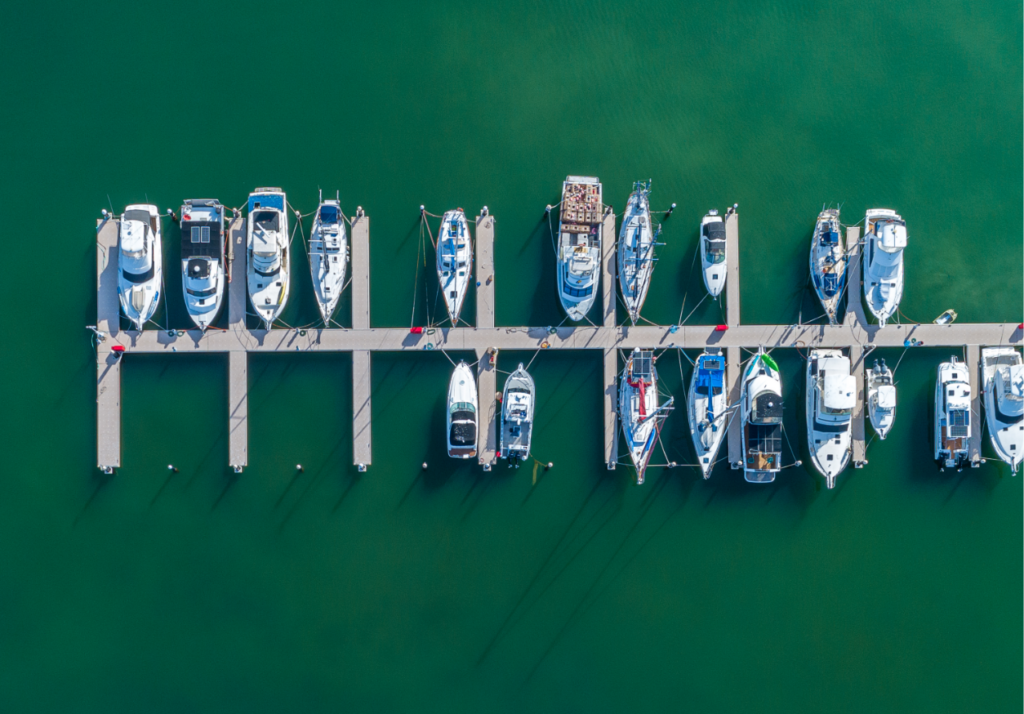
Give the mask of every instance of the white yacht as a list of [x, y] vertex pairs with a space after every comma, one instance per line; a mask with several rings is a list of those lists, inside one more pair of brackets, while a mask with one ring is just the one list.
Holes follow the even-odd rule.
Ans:
[[181, 208], [180, 220], [181, 236], [181, 259], [183, 290], [188, 314], [197, 327], [204, 332], [216, 319], [222, 305], [226, 282], [225, 221], [225, 208], [217, 199], [192, 199], [185, 201]]
[[1015, 348], [985, 348], [981, 350], [981, 364], [983, 376], [984, 401], [987, 425], [993, 448], [1001, 459], [1010, 465], [1014, 475], [1024, 459], [1024, 366], [1021, 355]]
[[967, 366], [959, 361], [954, 355], [949, 362], [939, 364], [935, 393], [933, 440], [935, 447], [935, 457], [940, 469], [956, 467], [959, 471], [969, 463], [969, 442], [971, 434], [971, 390]]
[[659, 421], [671, 406], [671, 398], [666, 404], [659, 407], [657, 387], [657, 373], [654, 365], [653, 352], [640, 350], [636, 348], [629, 356], [620, 380], [619, 403], [619, 416], [630, 455], [637, 472], [637, 484], [643, 484], [646, 469], [660, 431]]
[[247, 273], [248, 291], [252, 305], [268, 331], [285, 307], [289, 293], [290, 261], [290, 249], [285, 194], [278, 188], [259, 188], [249, 195], [247, 249], [248, 254]]
[[508, 459], [509, 465], [517, 467], [529, 457], [535, 406], [535, 386], [534, 381], [521, 362], [518, 367], [506, 380], [502, 397], [501, 428], [499, 445], [500, 457]]
[[713, 469], [716, 457], [728, 428], [729, 412], [725, 387], [725, 372], [726, 362], [724, 353], [720, 349], [709, 348], [697, 358], [688, 393], [688, 417], [692, 440], [696, 451], [697, 457], [704, 479], [708, 479]]
[[639, 319], [641, 309], [646, 298], [656, 258], [654, 257], [655, 237], [652, 225], [649, 204], [650, 183], [635, 182], [624, 212], [619, 236], [617, 258], [620, 287], [631, 322], [635, 325]]
[[447, 443], [448, 454], [451, 458], [468, 459], [477, 456], [478, 410], [478, 396], [475, 378], [469, 366], [463, 360], [456, 367], [451, 378], [448, 394], [446, 411]]
[[344, 285], [348, 255], [348, 245], [344, 219], [340, 211], [340, 192], [335, 200], [323, 200], [321, 192], [319, 204], [313, 221], [309, 245], [309, 260], [314, 290], [321, 315], [325, 326], [329, 326], [331, 317], [336, 309]]
[[894, 211], [887, 209], [869, 209], [865, 216], [865, 239], [862, 253], [864, 298], [870, 311], [877, 319], [880, 327], [884, 327], [893, 314], [897, 311], [904, 289], [903, 251], [907, 245], [907, 232], [904, 220]]
[[810, 252], [810, 270], [814, 289], [825, 310], [831, 325], [839, 322], [838, 310], [846, 280], [847, 258], [840, 240], [839, 209], [825, 209], [819, 215], [815, 223]]
[[594, 302], [601, 277], [603, 204], [601, 182], [595, 177], [568, 176], [563, 185], [557, 245], [556, 263], [558, 292], [563, 307], [572, 321], [582, 321]]
[[702, 219], [700, 231], [700, 247], [703, 278], [707, 289], [712, 298], [717, 298], [724, 288], [727, 276], [727, 259], [725, 222], [714, 208]]
[[441, 289], [453, 327], [457, 324], [462, 306], [470, 285], [473, 259], [473, 250], [466, 217], [462, 208], [445, 212], [442, 219], [437, 245], [437, 270]]
[[776, 363], [762, 348], [751, 359], [742, 379], [740, 404], [742, 423], [742, 442], [744, 457], [744, 479], [753, 483], [772, 483], [780, 469], [783, 420], [783, 407], [781, 377]]
[[118, 293], [121, 305], [125, 315], [134, 325], [136, 330], [142, 331], [144, 323], [153, 317], [158, 305], [162, 283], [162, 248], [160, 218], [157, 207], [149, 204], [134, 204], [126, 207], [119, 224]]
[[837, 349], [811, 349], [806, 370], [806, 411], [808, 447], [813, 465], [826, 479], [827, 488], [833, 489], [837, 477], [850, 462], [852, 442], [851, 434], [852, 416], [856, 401], [856, 378], [852, 376], [850, 359]]
[[883, 359], [874, 361], [873, 368], [866, 375], [867, 406], [870, 421], [880, 440], [884, 440], [891, 429], [894, 422], [896, 411], [896, 390], [891, 369], [885, 363]]

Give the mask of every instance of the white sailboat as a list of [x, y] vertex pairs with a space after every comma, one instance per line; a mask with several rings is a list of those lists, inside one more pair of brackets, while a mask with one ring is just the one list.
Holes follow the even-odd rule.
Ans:
[[595, 177], [568, 176], [563, 185], [556, 255], [557, 284], [560, 301], [570, 319], [577, 321], [583, 320], [594, 302], [601, 277], [603, 204], [601, 182]]
[[657, 387], [657, 373], [654, 366], [653, 353], [636, 348], [629, 356], [620, 379], [619, 402], [619, 416], [630, 455], [637, 472], [637, 483], [642, 484], [653, 449], [660, 432], [660, 421], [671, 406], [672, 400], [659, 407]]
[[708, 479], [711, 474], [717, 454], [726, 433], [731, 411], [728, 407], [725, 386], [725, 372], [726, 362], [724, 353], [719, 349], [709, 348], [697, 358], [688, 393], [688, 418], [691, 436], [704, 479]]
[[998, 347], [981, 349], [981, 364], [983, 375], [984, 402], [987, 426], [992, 445], [1000, 459], [1010, 464], [1013, 476], [1024, 459], [1024, 366], [1021, 355], [1015, 348]]
[[501, 427], [499, 445], [500, 457], [508, 459], [509, 465], [517, 467], [529, 457], [535, 406], [535, 386], [534, 381], [521, 362], [518, 367], [507, 379], [504, 388], [502, 398]]
[[446, 412], [447, 448], [449, 457], [459, 459], [468, 459], [477, 456], [478, 410], [478, 396], [476, 382], [470, 367], [462, 360], [455, 368], [451, 377], [447, 400]]
[[827, 488], [833, 489], [837, 477], [849, 463], [851, 456], [852, 439], [851, 435], [852, 415], [856, 402], [856, 378], [852, 376], [850, 359], [837, 349], [811, 349], [806, 369], [806, 388], [805, 392], [808, 446], [812, 462], [817, 470], [826, 478]]
[[467, 221], [463, 209], [459, 209], [446, 211], [442, 219], [437, 246], [437, 270], [441, 289], [452, 324], [456, 326], [470, 283], [472, 270], [473, 252]]
[[290, 251], [285, 194], [278, 188], [259, 188], [249, 195], [248, 208], [247, 249], [248, 254], [247, 273], [247, 286], [252, 306], [268, 330], [283, 310], [288, 299], [290, 283]]
[[655, 237], [652, 226], [649, 204], [650, 183], [635, 182], [624, 212], [619, 236], [617, 258], [620, 287], [631, 322], [635, 325], [639, 319], [641, 309], [646, 298], [656, 258], [654, 257]]
[[870, 421], [880, 440], [884, 440], [891, 429], [894, 422], [896, 411], [896, 390], [891, 369], [885, 363], [883, 359], [874, 361], [873, 369], [867, 373], [867, 406]]
[[783, 407], [781, 377], [776, 363], [762, 348], [752, 357], [742, 379], [740, 404], [742, 423], [742, 442], [744, 457], [743, 467], [745, 480], [752, 483], [772, 483], [781, 468], [781, 458]]
[[810, 270], [814, 289], [825, 310], [831, 324], [835, 324], [839, 321], [838, 310], [840, 300], [846, 282], [847, 258], [840, 239], [839, 209], [825, 209], [819, 214], [814, 227], [810, 252]]
[[953, 355], [949, 361], [939, 364], [934, 399], [934, 434], [935, 458], [941, 470], [955, 467], [960, 470], [969, 463], [969, 451], [968, 447], [971, 434], [971, 390], [967, 367]]
[[904, 290], [903, 250], [907, 247], [907, 233], [905, 221], [894, 211], [887, 209], [869, 209], [865, 216], [865, 239], [863, 251], [863, 287], [865, 301], [870, 311], [877, 319], [880, 327], [884, 327], [888, 321], [897, 310]]
[[315, 295], [325, 326], [329, 326], [330, 320], [337, 306], [344, 284], [348, 255], [348, 246], [345, 225], [340, 206], [340, 191], [336, 200], [322, 200], [322, 191], [319, 203], [313, 222], [309, 244], [309, 260]]
[[200, 330], [204, 331], [215, 321], [222, 305], [226, 281], [225, 224], [225, 208], [215, 199], [192, 199], [185, 201], [181, 208], [181, 259], [183, 290], [188, 314]]
[[158, 306], [162, 283], [162, 248], [160, 218], [157, 206], [149, 204], [134, 204], [126, 207], [120, 218], [118, 238], [119, 249], [118, 266], [118, 293], [123, 312], [139, 332], [155, 312]]
[[713, 298], [717, 298], [724, 288], [727, 276], [727, 259], [725, 222], [714, 208], [702, 219], [700, 231], [700, 247], [703, 279], [708, 292]]

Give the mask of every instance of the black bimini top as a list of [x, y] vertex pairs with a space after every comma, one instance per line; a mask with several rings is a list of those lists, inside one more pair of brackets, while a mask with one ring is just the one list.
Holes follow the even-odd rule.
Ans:
[[182, 259], [187, 259], [195, 257], [205, 257], [220, 259], [223, 254], [222, 226], [219, 222], [197, 221], [191, 221], [181, 220], [181, 231]]
[[723, 222], [712, 222], [704, 225], [705, 235], [712, 240], [720, 240], [724, 241], [726, 238], [725, 227]]
[[475, 446], [476, 442], [476, 425], [471, 421], [467, 422], [453, 423], [451, 427], [450, 442], [453, 446]]

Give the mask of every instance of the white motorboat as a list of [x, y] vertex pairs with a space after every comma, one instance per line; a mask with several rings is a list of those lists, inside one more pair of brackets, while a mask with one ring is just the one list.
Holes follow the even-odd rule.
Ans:
[[724, 288], [727, 276], [727, 249], [725, 223], [722, 216], [718, 215], [718, 211], [713, 209], [703, 217], [700, 230], [700, 247], [703, 279], [708, 292], [713, 298], [717, 298]]
[[619, 402], [619, 416], [630, 455], [637, 472], [637, 483], [642, 484], [653, 449], [660, 432], [660, 423], [671, 406], [671, 399], [660, 407], [657, 389], [657, 373], [654, 365], [653, 352], [636, 348], [629, 356], [620, 379]]
[[1011, 466], [1012, 473], [1016, 475], [1017, 469], [1024, 459], [1024, 366], [1021, 355], [1015, 348], [985, 348], [981, 350], [981, 361], [986, 419], [989, 435], [994, 449], [1000, 458]]
[[142, 331], [144, 323], [151, 319], [158, 306], [162, 283], [162, 248], [160, 218], [157, 207], [149, 204], [134, 204], [126, 207], [119, 224], [118, 293], [124, 314], [134, 325], [136, 330]]
[[867, 406], [870, 421], [880, 440], [884, 440], [891, 429], [894, 422], [896, 411], [896, 390], [891, 369], [885, 363], [883, 359], [874, 361], [873, 368], [866, 375]]
[[704, 479], [708, 479], [714, 466], [716, 457], [728, 428], [729, 414], [725, 384], [725, 373], [726, 361], [724, 353], [720, 349], [709, 348], [697, 358], [688, 393], [688, 417], [692, 439]]
[[631, 322], [635, 325], [639, 319], [641, 309], [646, 298], [655, 262], [654, 249], [656, 244], [651, 219], [649, 204], [650, 183], [635, 182], [624, 212], [619, 236], [617, 256], [620, 287]]
[[595, 177], [568, 176], [563, 185], [558, 234], [556, 259], [557, 283], [560, 302], [571, 320], [582, 321], [593, 304], [596, 297], [601, 275], [603, 202], [601, 182]]
[[819, 215], [815, 223], [810, 252], [810, 270], [814, 289], [825, 310], [831, 324], [836, 324], [839, 320], [839, 304], [846, 281], [847, 257], [840, 239], [839, 209], [825, 209]]
[[850, 462], [852, 442], [851, 433], [852, 415], [856, 402], [856, 378], [852, 376], [850, 359], [837, 349], [811, 349], [807, 363], [805, 392], [808, 447], [813, 465], [826, 479], [827, 488], [833, 489], [837, 477]]
[[880, 327], [884, 327], [887, 322], [898, 309], [904, 288], [903, 250], [907, 247], [907, 232], [904, 220], [894, 211], [887, 209], [869, 209], [865, 216], [865, 238], [862, 257], [864, 298], [870, 311], [878, 321]]
[[478, 396], [475, 378], [469, 366], [463, 361], [456, 366], [451, 378], [448, 394], [446, 411], [447, 443], [448, 454], [451, 458], [468, 459], [477, 456], [478, 410]]
[[499, 445], [500, 457], [508, 459], [509, 465], [518, 468], [519, 464], [527, 459], [530, 453], [530, 445], [534, 420], [535, 398], [535, 386], [534, 381], [521, 362], [518, 367], [506, 380], [502, 397], [501, 428]]
[[325, 326], [329, 326], [331, 317], [336, 308], [343, 289], [348, 258], [348, 246], [344, 219], [340, 211], [340, 191], [336, 200], [323, 200], [321, 192], [319, 204], [313, 222], [309, 244], [309, 260], [315, 295]]
[[437, 271], [446, 306], [453, 325], [457, 324], [462, 306], [469, 288], [472, 273], [473, 251], [467, 222], [463, 209], [459, 209], [446, 211], [442, 219], [437, 245]]
[[181, 236], [181, 259], [183, 290], [187, 310], [190, 317], [200, 330], [205, 331], [216, 319], [222, 305], [226, 282], [225, 221], [225, 208], [215, 199], [193, 199], [185, 201], [181, 208], [180, 222]]
[[772, 483], [781, 468], [781, 455], [783, 420], [783, 407], [781, 377], [776, 363], [762, 348], [751, 359], [742, 379], [740, 404], [742, 423], [742, 442], [744, 457], [744, 480], [753, 483]]
[[247, 273], [248, 292], [254, 309], [268, 330], [283, 310], [288, 299], [290, 283], [290, 251], [285, 194], [278, 188], [259, 188], [249, 195], [247, 249], [248, 254]]
[[941, 470], [954, 467], [960, 470], [969, 463], [969, 442], [971, 435], [971, 390], [967, 366], [952, 356], [949, 362], [939, 364], [935, 393], [934, 418], [934, 434], [935, 458]]

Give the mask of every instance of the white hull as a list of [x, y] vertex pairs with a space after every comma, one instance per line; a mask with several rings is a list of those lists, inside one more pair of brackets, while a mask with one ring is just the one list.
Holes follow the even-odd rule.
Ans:
[[452, 458], [467, 459], [477, 456], [477, 437], [479, 425], [477, 385], [472, 371], [465, 362], [460, 362], [456, 367], [451, 378], [448, 393], [446, 413], [446, 434], [448, 455]]
[[713, 212], [703, 217], [701, 224], [699, 241], [701, 254], [702, 274], [706, 288], [711, 297], [716, 298], [720, 295], [725, 286], [727, 275], [727, 267], [728, 255], [724, 242], [725, 223], [722, 217]]
[[868, 371], [866, 377], [867, 406], [870, 422], [880, 440], [884, 440], [893, 426], [896, 413], [896, 391], [891, 370], [884, 366], [884, 360], [882, 365]]
[[[726, 365], [725, 354], [719, 351], [715, 354], [704, 352], [698, 358], [690, 382], [687, 401], [688, 409], [688, 420], [693, 443], [704, 479], [709, 478], [732, 416], [728, 409], [724, 375]], [[723, 370], [720, 377], [715, 376], [718, 370]], [[706, 374], [700, 374], [703, 368]]]
[[838, 209], [826, 209], [819, 214], [812, 236], [809, 262], [813, 287], [832, 325], [839, 322], [839, 304], [846, 281], [847, 261], [841, 237]]
[[961, 469], [969, 463], [969, 455], [968, 446], [973, 426], [971, 415], [971, 391], [967, 366], [952, 356], [951, 361], [939, 364], [935, 392], [933, 439], [935, 449], [934, 456], [941, 469], [954, 467]]
[[268, 331], [287, 305], [290, 285], [290, 248], [285, 195], [277, 189], [258, 189], [249, 196], [249, 210], [247, 222], [247, 286], [252, 306]]
[[750, 361], [742, 379], [740, 405], [742, 424], [743, 466], [745, 480], [752, 483], [772, 483], [781, 468], [782, 416], [782, 393], [781, 377], [771, 358], [766, 355], [762, 348]]
[[637, 472], [637, 484], [644, 483], [645, 474], [658, 434], [658, 417], [655, 413], [658, 408], [657, 374], [652, 365], [649, 383], [645, 380], [633, 379], [633, 363], [635, 352], [628, 357], [626, 366], [620, 378], [619, 403], [619, 415], [629, 454]]
[[471, 279], [473, 256], [472, 245], [467, 221], [463, 211], [460, 209], [447, 211], [443, 216], [438, 237], [436, 266], [440, 283], [440, 287], [453, 327], [458, 321]]
[[509, 459], [510, 465], [523, 461], [529, 457], [534, 418], [535, 398], [535, 383], [521, 363], [516, 370], [508, 377], [503, 390], [499, 449], [501, 458]]
[[158, 306], [163, 281], [162, 268], [162, 244], [160, 218], [156, 205], [137, 204], [126, 207], [119, 224], [118, 293], [123, 312], [137, 330], [141, 331], [145, 323], [152, 318]]
[[600, 282], [602, 254], [602, 219], [603, 215], [602, 188], [598, 179], [593, 177], [568, 176], [563, 186], [559, 226], [556, 244], [557, 248], [556, 259], [557, 287], [561, 303], [570, 319], [577, 322], [584, 320], [596, 298]]
[[181, 263], [182, 285], [187, 311], [192, 321], [200, 330], [205, 331], [216, 319], [222, 306], [226, 280], [225, 242], [226, 238], [225, 209], [218, 201], [210, 199], [187, 200], [182, 207], [180, 220], [182, 257]]
[[617, 256], [620, 287], [627, 310], [633, 325], [639, 320], [640, 311], [646, 298], [654, 266], [654, 237], [649, 206], [648, 189], [639, 188], [631, 194], [627, 203], [619, 236]]
[[827, 488], [834, 488], [836, 479], [849, 463], [851, 456], [851, 419], [856, 393], [855, 380], [851, 375], [849, 358], [843, 355], [841, 351], [830, 349], [812, 349], [807, 363], [805, 392], [808, 447], [813, 465], [826, 479]]
[[[878, 321], [880, 327], [884, 327], [897, 311], [904, 291], [904, 275], [903, 250], [906, 244], [906, 228], [902, 218], [894, 211], [886, 209], [870, 209], [865, 214], [865, 239], [862, 251], [862, 270], [864, 299], [869, 311]], [[883, 236], [877, 235], [880, 228]]]
[[[986, 423], [992, 446], [999, 458], [1010, 465], [1014, 475], [1024, 459], [1024, 422], [1020, 410], [1021, 404], [1020, 400], [1024, 370], [1020, 353], [1012, 348], [986, 348], [981, 350], [982, 362], [982, 378]], [[1002, 372], [997, 380], [997, 370]]]
[[345, 223], [337, 200], [321, 201], [314, 218], [309, 245], [309, 261], [314, 290], [320, 312], [325, 325], [329, 325], [331, 317], [336, 309], [344, 285], [348, 255], [348, 247]]

